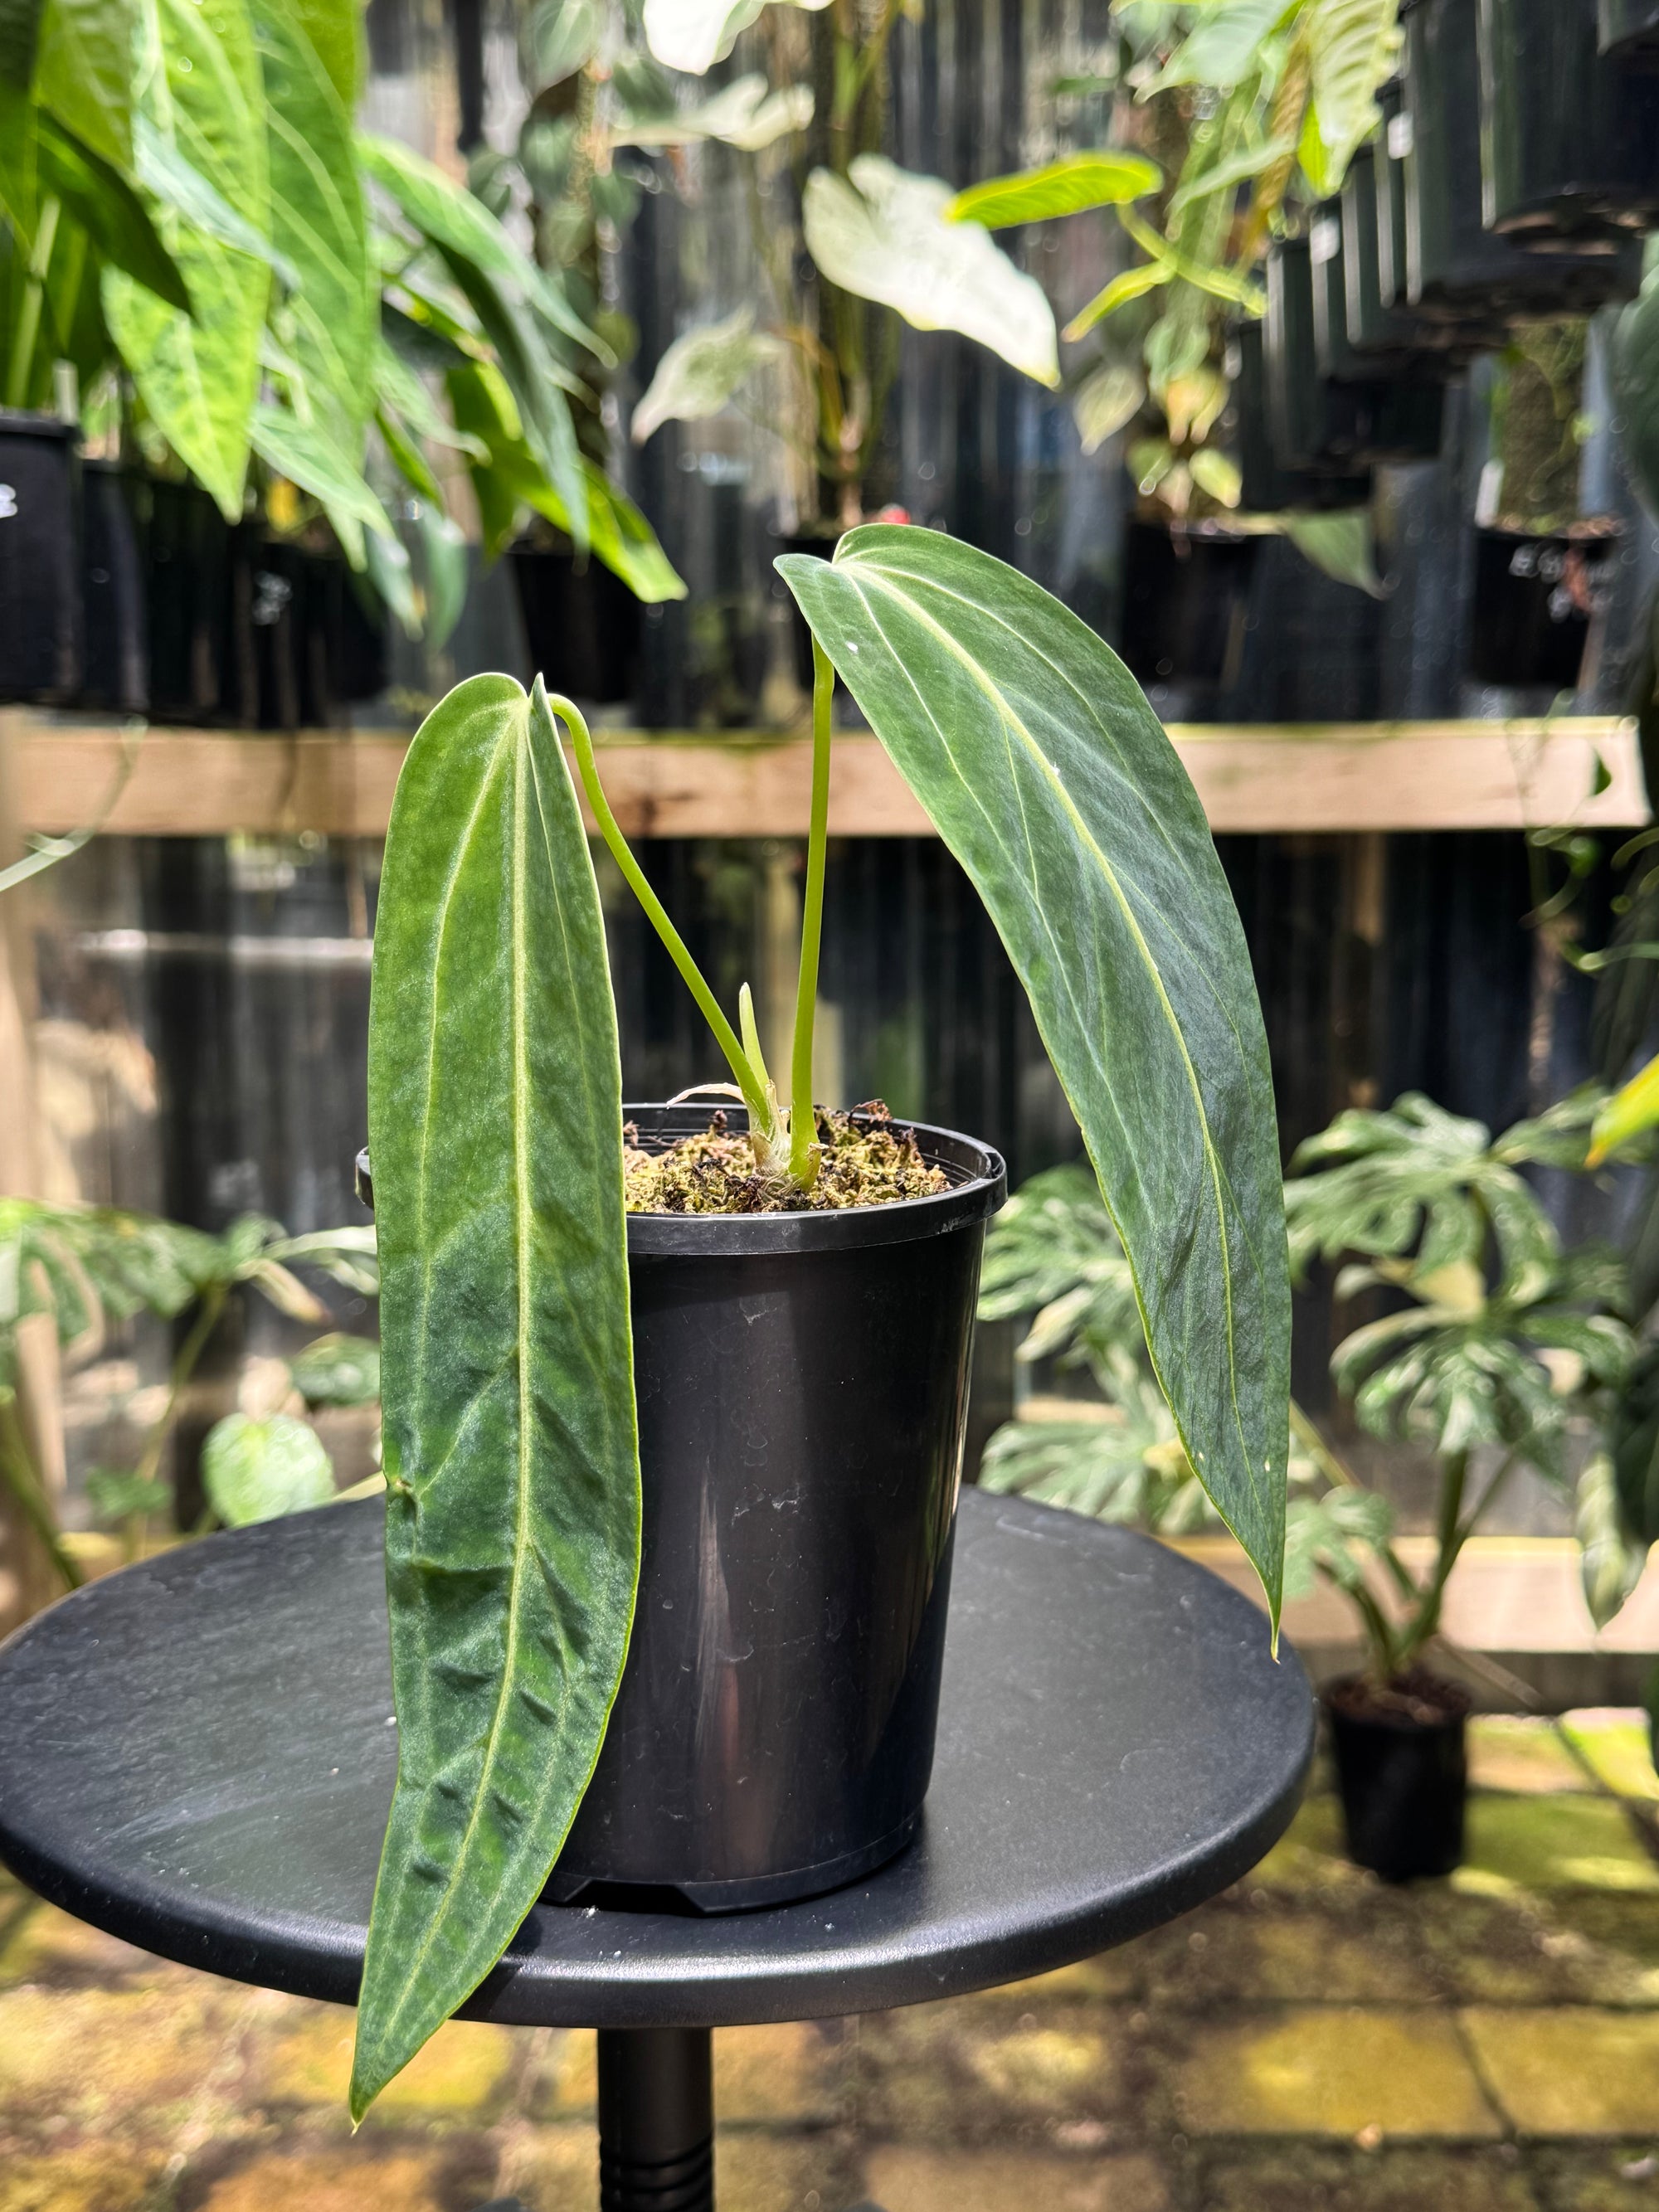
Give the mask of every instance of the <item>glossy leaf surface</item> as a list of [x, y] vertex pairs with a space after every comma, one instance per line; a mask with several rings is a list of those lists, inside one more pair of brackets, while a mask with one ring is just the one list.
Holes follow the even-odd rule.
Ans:
[[1035, 584], [985, 555], [931, 531], [878, 525], [847, 533], [832, 564], [788, 556], [777, 564], [843, 680], [945, 842], [972, 878], [1007, 947], [1085, 1141], [1133, 1270], [1151, 1356], [1194, 1468], [1257, 1567], [1276, 1611], [1281, 1571], [1288, 1435], [1290, 1285], [1267, 1049], [1243, 934], [1196, 793], [1139, 687], [1101, 639]]
[[[114, 267], [103, 270], [101, 295], [112, 336], [156, 426], [231, 520], [240, 520], [248, 447], [248, 423], [259, 380], [258, 349], [271, 275], [262, 261], [226, 245], [163, 205], [156, 227], [185, 279], [195, 313], [187, 318]], [[145, 87], [143, 113], [163, 145], [176, 150], [254, 232], [265, 233], [270, 217], [265, 131], [252, 27], [241, 0], [158, 0], [145, 17], [139, 69]]]
[[546, 706], [504, 676], [479, 676], [459, 686], [425, 721], [405, 760], [391, 818], [375, 934], [369, 1047], [369, 1118], [380, 1254], [388, 1584], [400, 1765], [368, 1936], [351, 2096], [360, 2112], [491, 1968], [543, 1887], [595, 1763], [627, 1647], [637, 1575], [640, 1504], [623, 1212], [620, 1066], [600, 908], [577, 802]]

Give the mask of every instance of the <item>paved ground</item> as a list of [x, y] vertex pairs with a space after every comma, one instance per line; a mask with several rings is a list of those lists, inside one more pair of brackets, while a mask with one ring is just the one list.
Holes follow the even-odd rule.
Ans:
[[[1200, 1912], [1126, 1949], [1013, 1989], [886, 2016], [717, 2035], [720, 2212], [1659, 2212], [1659, 1866], [1649, 1845], [1659, 1790], [1630, 1716], [1480, 1724], [1470, 1864], [1450, 1882], [1389, 1893], [1340, 1860], [1332, 1799], [1316, 1792], [1290, 1836], [1247, 1881]], [[343, 2011], [218, 1983], [107, 1941], [13, 1889], [0, 1890], [0, 2212], [463, 2212], [513, 2197], [530, 2212], [593, 2212], [592, 2038], [452, 2026], [385, 2097], [354, 2141], [342, 2109], [351, 2021]]]

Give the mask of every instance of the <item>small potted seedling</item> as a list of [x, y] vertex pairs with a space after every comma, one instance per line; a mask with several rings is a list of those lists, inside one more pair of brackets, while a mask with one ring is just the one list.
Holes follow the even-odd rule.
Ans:
[[1323, 1690], [1352, 1857], [1390, 1881], [1448, 1874], [1462, 1860], [1467, 1787], [1463, 1735], [1469, 1693], [1437, 1667], [1448, 1583], [1466, 1544], [1522, 1469], [1575, 1500], [1587, 1604], [1599, 1627], [1625, 1602], [1646, 1556], [1621, 1534], [1613, 1468], [1605, 1452], [1574, 1452], [1606, 1430], [1634, 1353], [1620, 1256], [1594, 1243], [1566, 1250], [1521, 1170], [1530, 1163], [1582, 1169], [1589, 1137], [1589, 1106], [1578, 1098], [1492, 1141], [1488, 1130], [1409, 1093], [1386, 1111], [1346, 1111], [1297, 1152], [1285, 1194], [1295, 1264], [1346, 1259], [1334, 1285], [1339, 1299], [1381, 1291], [1394, 1307], [1349, 1334], [1332, 1355], [1332, 1376], [1365, 1431], [1427, 1446], [1437, 1465], [1433, 1547], [1425, 1565], [1413, 1569], [1393, 1540], [1387, 1502], [1344, 1481], [1295, 1510], [1287, 1583], [1323, 1574], [1353, 1602], [1364, 1632], [1365, 1665]]
[[[415, 737], [392, 811], [377, 921], [369, 1049], [370, 1146], [380, 1264], [388, 1589], [400, 1765], [368, 1942], [351, 2100], [357, 2113], [493, 1967], [553, 1875], [552, 1900], [723, 1909], [797, 1899], [872, 1869], [914, 1832], [931, 1761], [981, 1243], [1004, 1186], [997, 1156], [974, 1139], [815, 1107], [810, 1080], [830, 798], [831, 684], [837, 674], [985, 901], [1021, 977], [1117, 1222], [1158, 1378], [1194, 1467], [1279, 1603], [1287, 1441], [1288, 1271], [1267, 1051], [1242, 933], [1196, 794], [1133, 680], [1092, 631], [1027, 578], [937, 532], [874, 525], [847, 532], [830, 562], [794, 555], [778, 564], [815, 637], [812, 774], [799, 979], [787, 1098], [764, 1054], [746, 988], [732, 1024], [652, 890], [606, 803], [587, 726], [569, 701], [484, 675], [452, 692]], [[592, 818], [702, 1009], [730, 1077], [719, 1106], [624, 1108], [602, 911], [561, 724]]]

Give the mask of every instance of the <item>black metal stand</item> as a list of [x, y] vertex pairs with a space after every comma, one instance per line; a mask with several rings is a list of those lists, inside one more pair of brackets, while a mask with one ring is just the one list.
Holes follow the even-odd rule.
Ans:
[[714, 2212], [712, 2038], [707, 2029], [641, 2028], [601, 2030], [598, 2038], [599, 2101], [601, 2212]]

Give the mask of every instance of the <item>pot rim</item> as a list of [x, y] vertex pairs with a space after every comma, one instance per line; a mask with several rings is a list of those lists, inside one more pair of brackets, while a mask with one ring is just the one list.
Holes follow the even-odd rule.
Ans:
[[1364, 1679], [1363, 1670], [1354, 1669], [1329, 1679], [1319, 1686], [1317, 1700], [1329, 1726], [1360, 1732], [1382, 1733], [1419, 1737], [1462, 1731], [1470, 1716], [1470, 1708], [1444, 1714], [1437, 1721], [1420, 1721], [1402, 1714], [1382, 1712], [1352, 1713], [1345, 1711], [1333, 1701], [1332, 1693]]
[[[982, 1224], [1000, 1209], [1008, 1196], [1006, 1163], [993, 1147], [953, 1130], [895, 1117], [898, 1126], [915, 1133], [925, 1157], [952, 1177], [949, 1189], [915, 1199], [836, 1210], [750, 1215], [630, 1213], [625, 1216], [629, 1257], [722, 1258], [854, 1250], [918, 1241]], [[651, 1134], [692, 1135], [707, 1127], [715, 1103], [623, 1103], [623, 1121], [648, 1120]], [[372, 1182], [368, 1151], [364, 1147], [356, 1157], [357, 1195], [372, 1210]], [[735, 1127], [746, 1126], [746, 1109], [734, 1103], [724, 1108]]]

